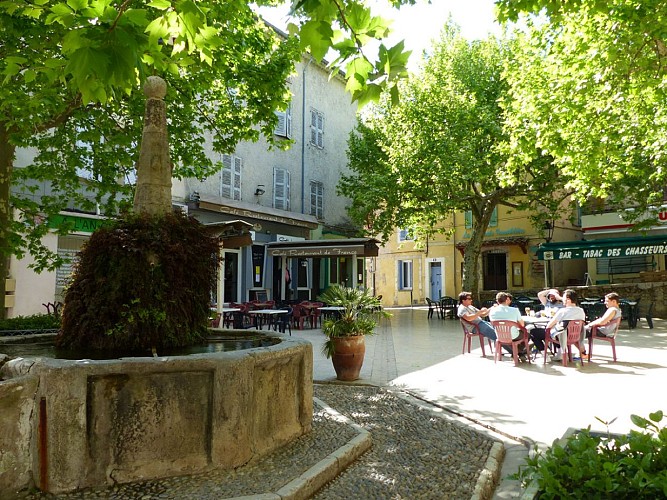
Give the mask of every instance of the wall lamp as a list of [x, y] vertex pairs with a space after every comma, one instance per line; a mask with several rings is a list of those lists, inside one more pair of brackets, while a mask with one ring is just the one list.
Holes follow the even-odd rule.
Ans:
[[266, 192], [264, 188], [264, 185], [260, 184], [258, 184], [256, 190], [254, 194], [256, 196], [260, 196], [264, 194]]

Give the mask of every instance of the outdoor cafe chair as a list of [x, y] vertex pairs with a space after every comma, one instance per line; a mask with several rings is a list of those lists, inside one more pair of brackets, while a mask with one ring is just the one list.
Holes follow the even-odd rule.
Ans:
[[561, 333], [562, 361], [563, 366], [567, 366], [568, 361], [572, 361], [572, 345], [577, 344], [582, 351], [581, 338], [582, 329], [584, 328], [584, 320], [569, 320], [566, 328], [567, 334], [565, 345], [563, 347], [562, 337], [565, 332]]
[[274, 328], [281, 333], [285, 333], [288, 329], [290, 337], [292, 334], [292, 330], [291, 326], [293, 310], [294, 309], [290, 306], [287, 307], [287, 312], [279, 315], [276, 319], [274, 324]]
[[303, 305], [299, 304], [295, 304], [293, 307], [293, 311], [292, 315], [294, 326], [298, 329], [303, 330], [305, 327], [305, 322], [308, 318], [308, 311]]
[[[461, 325], [463, 330], [463, 349], [462, 353], [465, 354], [466, 350], [466, 342], [467, 344], [467, 352], [470, 353], [471, 351], [471, 343], [473, 337], [478, 337], [479, 339], [483, 357], [486, 357], [485, 350], [484, 341], [484, 337], [476, 324], [469, 322], [462, 318], [460, 318]], [[493, 348], [491, 339], [487, 339], [492, 353], [493, 353]]]
[[448, 318], [455, 319], [458, 306], [457, 300], [451, 297], [447, 296], [440, 297], [440, 310], [441, 318], [444, 319]]
[[617, 318], [608, 323], [608, 328], [613, 327], [613, 333], [608, 334], [604, 334], [598, 331], [598, 327], [594, 325], [591, 329], [588, 345], [589, 364], [593, 354], [593, 344], [594, 340], [599, 340], [609, 342], [612, 348], [613, 360], [615, 362], [617, 361], [615, 341], [615, 337], [620, 326], [621, 318]]
[[435, 311], [439, 319], [441, 317], [440, 308], [433, 300], [426, 296], [425, 300], [427, 303], [429, 308], [428, 311], [427, 315], [427, 319], [431, 319], [433, 316], [434, 311]]
[[[529, 335], [527, 330], [517, 322], [508, 320], [497, 320], [491, 322], [497, 334], [495, 349], [494, 363], [498, 360], [502, 354], [501, 350], [503, 345], [507, 345], [511, 346], [515, 367], [519, 364], [518, 354], [520, 345], [523, 344], [525, 348], [526, 358], [530, 364], [529, 339]], [[520, 335], [514, 339], [512, 335], [514, 327], [520, 331]]]

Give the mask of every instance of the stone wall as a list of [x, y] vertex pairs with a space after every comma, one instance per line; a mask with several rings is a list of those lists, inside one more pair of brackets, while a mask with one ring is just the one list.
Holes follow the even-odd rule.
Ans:
[[6, 380], [0, 381], [0, 462], [7, 473], [0, 473], [0, 498], [9, 498], [19, 490], [34, 485], [45, 491], [59, 493], [83, 488], [201, 472], [216, 467], [237, 467], [266, 454], [309, 431], [312, 423], [312, 345], [308, 342], [289, 339], [270, 347], [240, 351], [172, 357], [134, 358], [107, 361], [38, 359], [11, 360], [2, 367], [2, 374]]

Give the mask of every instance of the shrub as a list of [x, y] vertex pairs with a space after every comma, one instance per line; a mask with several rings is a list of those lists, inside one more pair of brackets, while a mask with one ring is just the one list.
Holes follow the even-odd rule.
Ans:
[[82, 249], [74, 268], [73, 279], [66, 292], [61, 335], [57, 338], [57, 346], [103, 350], [145, 351], [153, 348], [160, 349], [192, 345], [200, 342], [206, 337], [210, 308], [210, 294], [217, 280], [219, 239], [208, 234], [204, 226], [194, 219], [176, 213], [163, 216], [135, 215], [96, 230]]
[[590, 427], [569, 437], [563, 446], [555, 444], [543, 453], [538, 451], [526, 460], [527, 464], [511, 477], [521, 480], [524, 487], [535, 480], [540, 499], [580, 498], [599, 499], [646, 499], [667, 498], [667, 428], [656, 425], [663, 419], [663, 411], [658, 411], [650, 414], [648, 419], [632, 415], [632, 422], [643, 431], [632, 430], [626, 435], [595, 435], [590, 432]]
[[61, 324], [59, 316], [48, 314], [35, 314], [37, 315], [25, 316], [18, 316], [18, 317], [0, 320], [0, 335], [2, 335], [2, 331], [15, 330], [46, 330], [59, 329]]

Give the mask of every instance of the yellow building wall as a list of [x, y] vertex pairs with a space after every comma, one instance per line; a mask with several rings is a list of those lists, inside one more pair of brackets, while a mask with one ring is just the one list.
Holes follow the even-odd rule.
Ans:
[[[376, 295], [381, 295], [384, 306], [424, 305], [426, 297], [437, 300], [437, 287], [432, 286], [434, 275], [440, 272], [442, 286], [439, 294], [456, 298], [461, 291], [463, 256], [457, 245], [469, 241], [472, 229], [466, 229], [464, 213], [458, 213], [443, 222], [442, 227], [451, 232], [451, 238], [444, 234], [438, 234], [419, 244], [413, 241], [399, 242], [399, 230], [382, 246], [374, 264], [369, 265], [368, 286], [374, 288]], [[536, 259], [535, 252], [539, 244], [545, 241], [539, 231], [532, 227], [526, 213], [512, 210], [506, 207], [498, 207], [497, 225], [487, 229], [481, 254], [494, 253], [505, 255], [507, 289], [515, 295], [526, 293], [533, 295], [545, 286], [545, 263]], [[565, 264], [553, 262], [547, 265], [552, 266], [552, 278], [563, 285], [575, 279], [582, 279], [586, 266], [585, 262], [569, 261]], [[566, 220], [556, 220], [553, 241], [562, 241], [578, 239], [581, 228], [572, 225]], [[399, 285], [399, 262], [412, 260], [413, 281], [411, 290], [400, 290]], [[481, 257], [479, 289], [484, 291], [483, 268], [484, 258]]]

